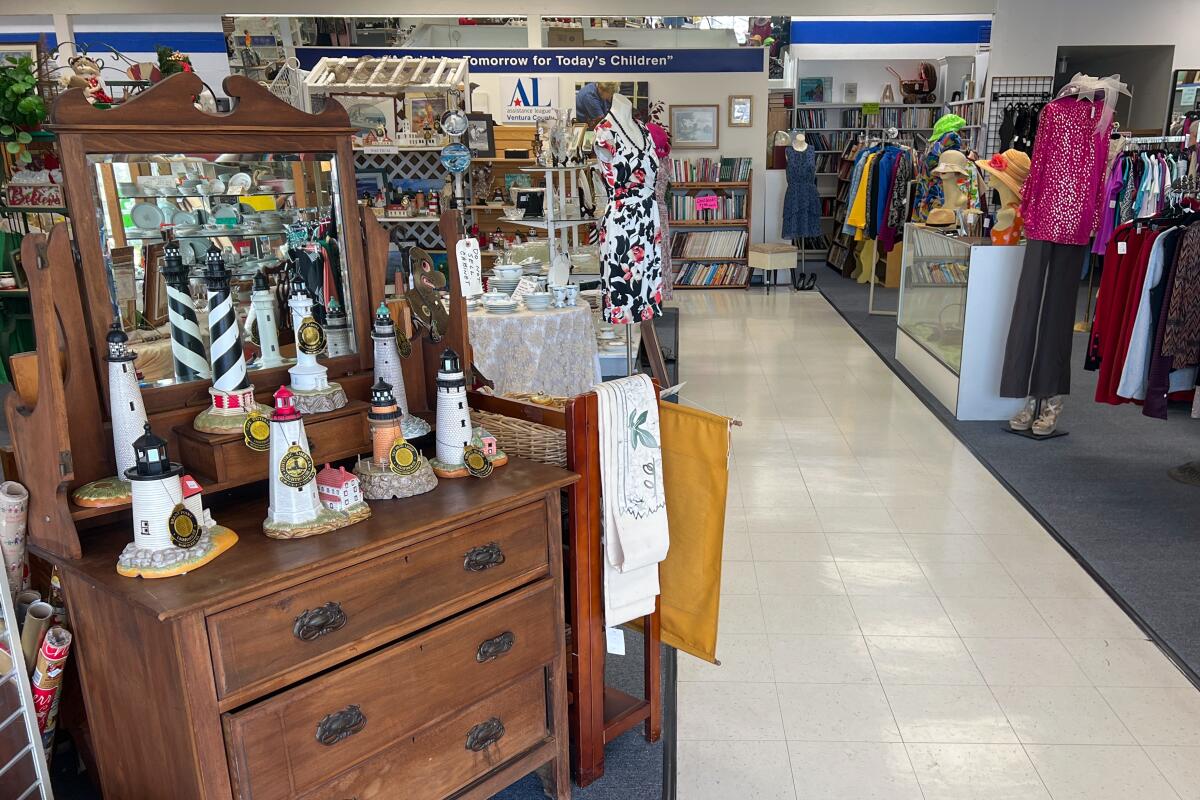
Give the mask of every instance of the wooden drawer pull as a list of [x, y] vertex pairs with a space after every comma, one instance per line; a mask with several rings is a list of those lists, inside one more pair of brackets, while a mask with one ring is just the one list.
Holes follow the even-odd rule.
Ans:
[[465, 571], [480, 572], [500, 565], [505, 562], [505, 556], [497, 543], [493, 542], [486, 545], [473, 548], [466, 553], [464, 560], [464, 567]]
[[331, 601], [320, 607], [302, 612], [295, 619], [293, 630], [294, 636], [303, 641], [312, 641], [326, 634], [342, 628], [347, 623], [347, 616], [341, 607], [339, 603]]
[[358, 705], [351, 705], [344, 709], [326, 716], [317, 724], [316, 738], [319, 743], [328, 746], [332, 746], [345, 739], [361, 731], [365, 726], [366, 720]]
[[479, 645], [476, 656], [477, 662], [482, 663], [492, 661], [509, 652], [515, 644], [515, 635], [510, 631], [506, 631], [498, 636], [484, 641]]
[[480, 752], [497, 743], [505, 735], [505, 729], [500, 719], [495, 716], [488, 720], [473, 727], [468, 733], [466, 743], [466, 748], [474, 752]]

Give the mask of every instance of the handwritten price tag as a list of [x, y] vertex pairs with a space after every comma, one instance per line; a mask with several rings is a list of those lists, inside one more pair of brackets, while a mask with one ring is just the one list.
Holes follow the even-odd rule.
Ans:
[[517, 286], [511, 294], [512, 299], [516, 300], [522, 298], [526, 295], [535, 291], [537, 286], [537, 279], [533, 276], [523, 276], [519, 281]]
[[695, 207], [697, 211], [716, 211], [719, 206], [719, 198], [715, 195], [703, 195], [695, 197]]

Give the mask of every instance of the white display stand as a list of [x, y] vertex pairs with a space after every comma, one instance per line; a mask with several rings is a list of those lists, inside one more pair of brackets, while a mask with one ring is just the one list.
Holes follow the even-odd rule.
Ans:
[[[999, 396], [999, 391], [1004, 354], [1025, 246], [993, 246], [989, 240], [952, 238], [939, 231], [911, 223], [906, 225], [896, 341], [896, 359], [959, 420], [1008, 420], [1022, 408], [1024, 400]], [[969, 264], [966, 283], [937, 284], [924, 280], [918, 269], [952, 262]], [[961, 347], [931, 344], [930, 340], [950, 329], [962, 331]], [[957, 351], [958, 365], [952, 356]]]

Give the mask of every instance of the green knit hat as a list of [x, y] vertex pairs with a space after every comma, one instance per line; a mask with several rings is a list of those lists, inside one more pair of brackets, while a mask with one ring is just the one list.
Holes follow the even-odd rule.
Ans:
[[966, 120], [960, 116], [953, 114], [946, 114], [939, 118], [935, 123], [932, 133], [932, 140], [937, 140], [947, 133], [957, 131], [966, 126]]

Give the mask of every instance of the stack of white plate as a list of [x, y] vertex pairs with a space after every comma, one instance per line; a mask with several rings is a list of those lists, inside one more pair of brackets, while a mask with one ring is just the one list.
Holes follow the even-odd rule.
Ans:
[[526, 309], [533, 311], [547, 310], [551, 307], [553, 296], [550, 292], [533, 292], [525, 295], [523, 299]]
[[518, 302], [510, 298], [506, 300], [497, 299], [489, 301], [485, 303], [487, 310], [492, 313], [503, 314], [515, 313], [518, 309]]
[[501, 292], [505, 294], [511, 294], [516, 288], [520, 279], [503, 279], [496, 277], [490, 277], [488, 283], [489, 292]]

